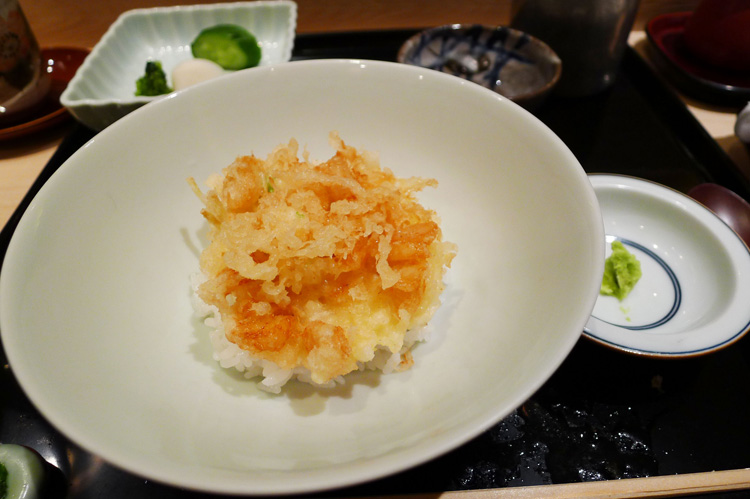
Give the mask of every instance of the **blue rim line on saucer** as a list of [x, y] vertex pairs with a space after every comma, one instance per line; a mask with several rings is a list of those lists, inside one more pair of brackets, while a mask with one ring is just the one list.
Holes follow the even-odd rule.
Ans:
[[652, 251], [642, 245], [627, 239], [617, 237], [614, 239], [621, 242], [625, 245], [633, 247], [641, 251], [650, 257], [660, 265], [667, 274], [673, 287], [675, 299], [672, 306], [666, 315], [662, 318], [652, 323], [644, 325], [634, 326], [623, 325], [610, 322], [594, 316], [591, 316], [602, 322], [618, 327], [631, 330], [646, 330], [655, 328], [667, 323], [675, 316], [681, 304], [681, 287], [676, 275], [669, 265], [660, 257]]
[[650, 354], [668, 357], [684, 357], [712, 351], [719, 349], [724, 346], [732, 343], [750, 329], [750, 321], [747, 322], [737, 333], [721, 342], [713, 345], [697, 349], [686, 351], [676, 352], [635, 348], [616, 342], [604, 339], [591, 333], [588, 328], [584, 328], [590, 338], [598, 342], [613, 346], [623, 350], [635, 353]]
[[[677, 352], [639, 348], [634, 348], [625, 344], [606, 339], [592, 332], [588, 325], [584, 327], [584, 333], [591, 339], [597, 342], [611, 346], [621, 350], [639, 354], [652, 355], [667, 357], [684, 357], [702, 354], [708, 352], [717, 350], [733, 342], [750, 330], [750, 320], [734, 334], [721, 342], [705, 347], [692, 350]], [[662, 319], [647, 326], [629, 326], [616, 324], [603, 320], [592, 315], [591, 319], [620, 328], [641, 331], [657, 327], [666, 323], [675, 315], [681, 303], [681, 288], [678, 280], [669, 265], [657, 255], [643, 246], [627, 239], [616, 237], [622, 243], [638, 249], [650, 256], [665, 269], [675, 288], [676, 298], [672, 308], [668, 314]]]
[[[648, 328], [605, 322], [593, 314], [605, 314], [609, 320], [618, 321], [605, 313], [612, 303], [601, 310], [595, 308], [583, 331], [583, 336], [602, 345], [632, 354], [655, 358], [686, 358], [711, 353], [731, 345], [750, 332], [750, 309], [747, 305], [747, 298], [750, 294], [750, 247], [716, 214], [684, 193], [650, 180], [619, 174], [588, 174], [600, 202], [605, 227], [613, 226], [606, 239], [617, 238], [613, 233], [621, 234], [626, 239], [654, 242], [672, 251], [656, 256], [636, 243], [630, 246], [643, 253], [644, 259], [654, 270], [661, 269], [667, 274], [658, 278], [661, 299], [658, 310], [650, 309], [651, 317], [642, 322], [656, 322]], [[715, 278], [726, 279], [727, 288], [710, 274], [710, 268], [721, 272]], [[651, 302], [650, 293], [640, 291], [645, 307]], [[675, 285], [679, 285], [679, 298], [667, 294]], [[699, 240], [684, 231], [684, 227], [694, 227]], [[662, 216], [659, 204], [669, 207], [668, 216]], [[675, 306], [677, 310], [673, 315], [666, 310]], [[701, 258], [712, 264], [703, 268]], [[704, 279], [708, 287], [705, 291], [700, 287]]]

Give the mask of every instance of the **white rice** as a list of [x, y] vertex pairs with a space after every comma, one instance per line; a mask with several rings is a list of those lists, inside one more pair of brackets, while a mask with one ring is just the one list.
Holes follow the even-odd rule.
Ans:
[[[209, 336], [213, 349], [213, 357], [222, 368], [235, 369], [243, 374], [248, 379], [263, 377], [258, 384], [259, 389], [272, 393], [279, 394], [282, 387], [289, 381], [293, 379], [319, 387], [330, 388], [345, 382], [344, 376], [339, 376], [324, 384], [319, 384], [312, 381], [310, 371], [306, 368], [283, 369], [273, 362], [255, 357], [227, 339], [218, 308], [203, 301], [197, 294], [197, 289], [207, 279], [201, 272], [191, 276], [192, 296], [192, 303], [195, 313], [210, 329]], [[379, 370], [386, 374], [394, 372], [401, 362], [403, 354], [410, 350], [416, 342], [428, 340], [430, 327], [418, 327], [407, 331], [401, 351], [394, 354], [384, 347], [377, 349], [372, 360], [365, 363], [359, 363], [359, 370]]]

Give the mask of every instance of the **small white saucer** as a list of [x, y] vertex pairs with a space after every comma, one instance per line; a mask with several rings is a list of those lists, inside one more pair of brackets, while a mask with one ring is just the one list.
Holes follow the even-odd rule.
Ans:
[[583, 332], [586, 336], [605, 345], [639, 355], [659, 357], [681, 357], [701, 355], [724, 347], [736, 341], [750, 329], [750, 251], [741, 239], [718, 217], [698, 202], [679, 192], [653, 182], [620, 175], [589, 175], [601, 208], [607, 242], [607, 258], [611, 252], [611, 242], [618, 238], [641, 263], [643, 275], [631, 293], [621, 302], [614, 297], [600, 295]]

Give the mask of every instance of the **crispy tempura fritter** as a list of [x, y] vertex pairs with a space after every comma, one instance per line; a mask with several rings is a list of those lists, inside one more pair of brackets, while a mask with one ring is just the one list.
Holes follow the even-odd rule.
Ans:
[[437, 186], [437, 181], [417, 178], [397, 179], [389, 170], [380, 168], [377, 157], [345, 145], [334, 132], [329, 139], [337, 154], [324, 163], [312, 164], [306, 156], [300, 161], [295, 140], [274, 150], [265, 161], [253, 156], [240, 157], [220, 175], [209, 179], [210, 189], [204, 196], [191, 179], [191, 183], [205, 204], [203, 215], [210, 224], [210, 243], [201, 256], [201, 269], [208, 279], [198, 290], [202, 300], [218, 308], [228, 340], [260, 359], [271, 361], [284, 369], [307, 368], [314, 383], [323, 383], [354, 370], [373, 359], [377, 349], [384, 348], [395, 354], [400, 353], [403, 368], [409, 367], [412, 359], [403, 343], [406, 330], [426, 324], [438, 306], [445, 266], [449, 266], [454, 254], [454, 245], [442, 242], [436, 214], [420, 205], [413, 194], [427, 186]]

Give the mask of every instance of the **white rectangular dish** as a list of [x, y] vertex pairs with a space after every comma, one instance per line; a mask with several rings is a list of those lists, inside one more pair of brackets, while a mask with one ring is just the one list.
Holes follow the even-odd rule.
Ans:
[[274, 0], [138, 9], [123, 13], [111, 26], [86, 59], [61, 96], [61, 103], [80, 121], [98, 132], [128, 113], [159, 97], [135, 97], [135, 82], [144, 72], [146, 61], [161, 61], [167, 76], [178, 63], [192, 57], [190, 44], [202, 29], [218, 24], [228, 23], [242, 26], [255, 35], [262, 50], [260, 65], [270, 65], [290, 61], [296, 28], [297, 5], [289, 0]]

